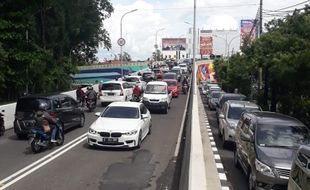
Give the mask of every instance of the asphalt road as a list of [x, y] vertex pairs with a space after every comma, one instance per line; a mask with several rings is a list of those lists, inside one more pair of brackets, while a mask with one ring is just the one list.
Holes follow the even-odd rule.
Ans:
[[235, 168], [233, 160], [233, 146], [234, 145], [230, 144], [225, 149], [223, 148], [221, 139], [219, 136], [218, 123], [216, 117], [215, 111], [211, 111], [208, 107], [207, 102], [205, 97], [206, 96], [201, 94], [202, 100], [203, 101], [205, 110], [208, 117], [209, 122], [218, 151], [220, 155], [229, 184], [230, 189], [233, 190], [248, 190], [247, 183], [247, 178], [242, 172], [240, 169]]
[[[173, 175], [175, 168], [175, 159], [174, 154], [186, 101], [186, 95], [180, 95], [179, 99], [174, 97], [171, 107], [167, 115], [159, 113], [152, 113], [152, 134], [144, 140], [140, 149], [134, 149], [130, 150], [122, 149], [90, 149], [82, 135], [86, 133], [90, 125], [96, 118], [94, 112], [103, 110], [100, 106], [92, 113], [86, 112], [86, 122], [84, 128], [75, 128], [65, 132], [65, 144], [60, 147], [56, 147], [38, 154], [32, 154], [27, 140], [18, 140], [13, 131], [14, 130], [7, 130], [5, 136], [0, 137], [0, 179], [3, 183], [0, 186], [10, 183], [13, 184], [6, 189], [23, 190], [46, 190], [53, 189], [62, 190], [97, 189], [112, 190], [167, 189], [171, 189], [173, 180]], [[47, 155], [48, 157], [40, 161], [24, 171], [20, 170], [42, 158]], [[21, 173], [4, 182], [3, 180], [14, 173], [20, 171]], [[58, 155], [54, 154], [50, 155], [48, 154], [61, 149]], [[71, 142], [76, 139], [76, 143]], [[69, 146], [70, 141], [73, 146]], [[77, 140], [76, 138], [82, 136]]]

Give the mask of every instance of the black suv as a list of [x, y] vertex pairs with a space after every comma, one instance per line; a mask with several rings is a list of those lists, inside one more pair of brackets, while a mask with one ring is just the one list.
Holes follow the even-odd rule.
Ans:
[[270, 189], [278, 190], [287, 188], [288, 181], [294, 156], [300, 145], [307, 145], [310, 141], [310, 131], [305, 125], [296, 119], [288, 116], [272, 112], [244, 112], [237, 125], [235, 136], [236, 147], [234, 153], [234, 160], [235, 166], [240, 167], [248, 177], [249, 190]]
[[59, 119], [63, 125], [64, 129], [71, 127], [77, 126], [84, 127], [85, 118], [84, 113], [82, 109], [74, 99], [70, 96], [62, 94], [57, 95], [45, 96], [37, 96], [33, 95], [20, 98], [17, 102], [16, 107], [14, 125], [14, 130], [18, 138], [22, 138], [26, 137], [30, 129], [35, 128], [35, 122], [34, 117], [36, 112], [41, 104], [46, 104], [47, 110], [51, 116]]

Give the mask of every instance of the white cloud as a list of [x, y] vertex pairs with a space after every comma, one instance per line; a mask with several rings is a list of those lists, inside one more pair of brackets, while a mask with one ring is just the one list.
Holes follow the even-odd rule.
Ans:
[[[109, 31], [112, 44], [112, 53], [117, 54], [120, 52], [120, 48], [117, 44], [117, 40], [120, 36], [120, 18], [124, 13], [133, 9], [138, 9], [138, 11], [126, 15], [123, 20], [123, 36], [126, 41], [126, 45], [122, 49], [127, 52], [135, 59], [145, 59], [150, 56], [154, 50], [155, 36], [156, 30], [162, 28], [166, 29], [158, 33], [158, 45], [162, 37], [176, 37], [185, 36], [190, 26], [184, 23], [184, 20], [193, 24], [193, 0], [119, 0], [112, 0], [113, 6], [115, 10], [111, 17], [104, 21], [104, 27]], [[258, 8], [259, 0], [209, 0], [197, 0], [197, 28], [216, 29], [229, 29], [238, 28], [241, 19], [254, 19]], [[271, 10], [297, 4], [296, 0], [282, 0], [274, 1], [264, 1], [264, 9]], [[103, 60], [104, 58], [111, 59], [111, 53], [107, 53], [107, 50], [100, 48], [98, 54], [99, 60]], [[263, 21], [266, 22], [272, 18], [266, 16]]]

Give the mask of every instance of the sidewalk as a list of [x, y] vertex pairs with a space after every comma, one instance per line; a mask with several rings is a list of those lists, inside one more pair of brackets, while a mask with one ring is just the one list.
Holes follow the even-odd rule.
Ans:
[[199, 90], [197, 90], [197, 98], [199, 117], [201, 135], [203, 148], [203, 153], [205, 165], [206, 180], [207, 186], [207, 190], [229, 190], [229, 186], [226, 186], [227, 182], [226, 174], [225, 173], [223, 168], [223, 164], [221, 163], [221, 159], [215, 144], [214, 140], [208, 120], [208, 118], [204, 109], [204, 104], [203, 104]]

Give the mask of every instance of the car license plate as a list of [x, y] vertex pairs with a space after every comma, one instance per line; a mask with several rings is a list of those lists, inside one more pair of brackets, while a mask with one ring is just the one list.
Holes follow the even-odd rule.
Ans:
[[114, 93], [107, 93], [109, 97], [110, 96], [114, 96]]
[[118, 142], [118, 138], [103, 138], [103, 140], [102, 138], [103, 142], [109, 142], [113, 143], [114, 142]]

